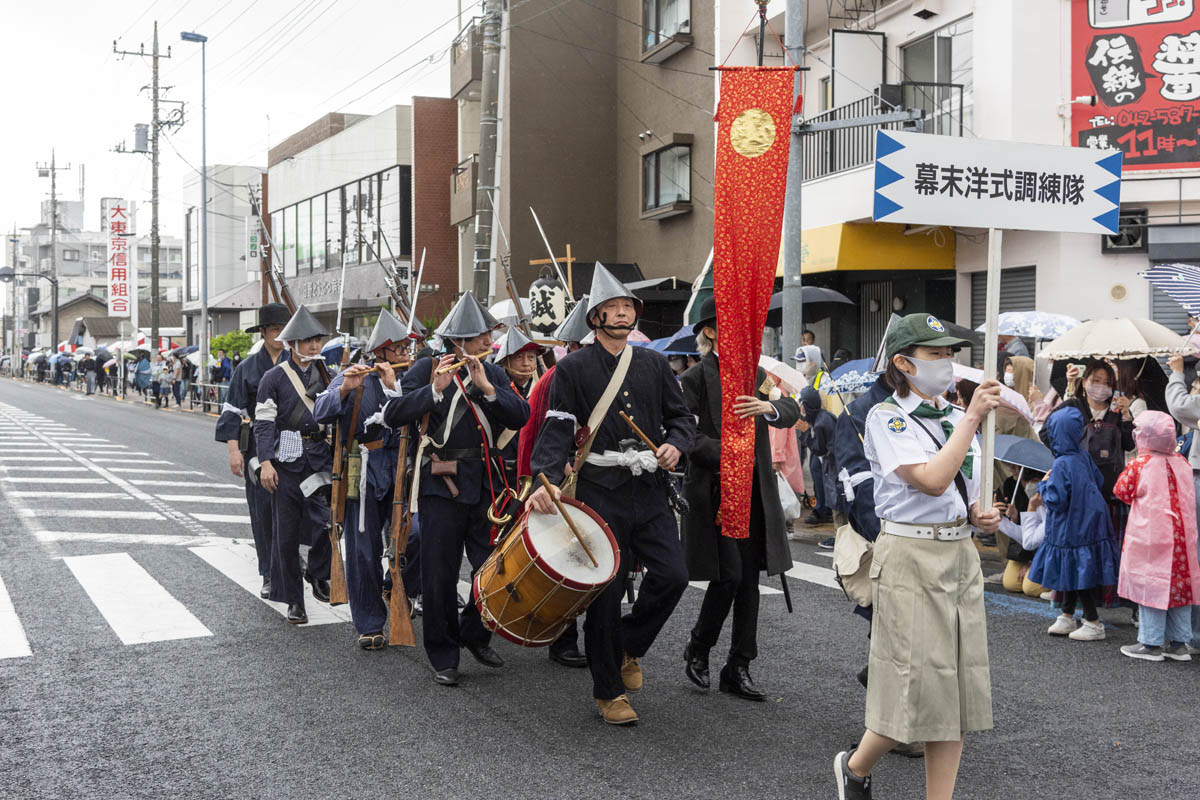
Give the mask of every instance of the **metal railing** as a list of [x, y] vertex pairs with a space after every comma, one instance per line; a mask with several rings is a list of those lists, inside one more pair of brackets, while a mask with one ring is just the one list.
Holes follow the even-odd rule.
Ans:
[[[804, 180], [811, 180], [869, 164], [875, 160], [875, 134], [877, 130], [903, 130], [959, 136], [963, 134], [963, 85], [911, 81], [906, 81], [899, 84], [880, 87], [893, 103], [898, 99], [901, 109], [917, 109], [925, 112], [925, 119], [913, 122], [890, 122], [814, 132], [803, 135]], [[878, 93], [829, 110], [803, 120], [807, 124], [853, 120], [895, 110]]]

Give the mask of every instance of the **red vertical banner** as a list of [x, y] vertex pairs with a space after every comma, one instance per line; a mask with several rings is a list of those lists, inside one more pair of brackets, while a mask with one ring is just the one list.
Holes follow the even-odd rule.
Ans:
[[754, 463], [754, 419], [741, 420], [732, 413], [735, 397], [754, 394], [763, 332], [777, 267], [783, 217], [791, 127], [795, 66], [722, 68], [721, 75], [714, 189], [713, 291], [717, 310], [719, 362], [722, 391], [721, 492], [720, 518], [723, 536], [748, 538]]

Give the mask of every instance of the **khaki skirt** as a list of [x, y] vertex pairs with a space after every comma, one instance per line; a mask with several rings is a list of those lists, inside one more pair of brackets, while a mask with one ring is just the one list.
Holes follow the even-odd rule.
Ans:
[[979, 557], [971, 538], [954, 541], [923, 540], [880, 534], [875, 546], [871, 568], [873, 613], [865, 721], [866, 729], [901, 742], [957, 741], [966, 732], [993, 728], [983, 582]]

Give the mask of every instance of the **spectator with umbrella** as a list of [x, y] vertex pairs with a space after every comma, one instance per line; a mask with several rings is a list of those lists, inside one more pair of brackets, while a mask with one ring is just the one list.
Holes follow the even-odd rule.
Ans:
[[1001, 556], [1007, 558], [1001, 582], [1006, 591], [1039, 597], [1046, 589], [1027, 578], [1040, 539], [1044, 537], [1046, 511], [1037, 492], [1037, 486], [1053, 463], [1053, 453], [1035, 438], [998, 434], [995, 441], [996, 460], [1016, 469], [1016, 475], [996, 485], [1001, 487], [1004, 517], [1001, 521], [1001, 531], [1009, 541], [1007, 548], [1001, 550]]

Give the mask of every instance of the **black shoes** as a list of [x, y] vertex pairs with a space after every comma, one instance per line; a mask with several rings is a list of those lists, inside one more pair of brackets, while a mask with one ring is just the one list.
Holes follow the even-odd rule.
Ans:
[[447, 686], [456, 686], [458, 683], [458, 672], [456, 668], [450, 668], [434, 672], [434, 682], [440, 685]]
[[490, 668], [501, 668], [504, 664], [503, 659], [488, 644], [478, 645], [465, 644], [464, 646], [479, 663]]
[[271, 582], [269, 576], [263, 576], [262, 581], [262, 586], [259, 593], [261, 599], [269, 599], [271, 588]]
[[560, 650], [549, 649], [549, 659], [565, 667], [580, 668], [587, 666], [588, 662], [586, 656], [579, 651], [577, 647], [574, 646]]
[[303, 577], [311, 586], [315, 599], [324, 603], [328, 603], [330, 598], [330, 585], [328, 580], [324, 579], [319, 579], [312, 575], [309, 571], [305, 570]]
[[731, 664], [727, 663], [720, 672], [719, 690], [746, 699], [756, 701], [763, 701], [767, 698], [765, 693], [757, 689], [749, 673], [747, 666], [739, 664]]
[[828, 537], [819, 541], [817, 545], [819, 549], [830, 551], [834, 549], [836, 541], [835, 537]]
[[293, 603], [288, 606], [287, 615], [287, 619], [288, 623], [297, 625], [308, 623], [308, 618], [303, 603]]
[[819, 515], [814, 511], [807, 516], [803, 521], [805, 525], [813, 526], [832, 522], [832, 515]]
[[684, 651], [685, 669], [685, 674], [694, 684], [703, 689], [710, 689], [710, 674], [708, 652], [702, 651], [690, 640]]
[[871, 778], [869, 775], [861, 778], [853, 774], [848, 767], [849, 756], [855, 751], [851, 750], [838, 753], [834, 761], [834, 768], [838, 789], [838, 800], [872, 800]]

